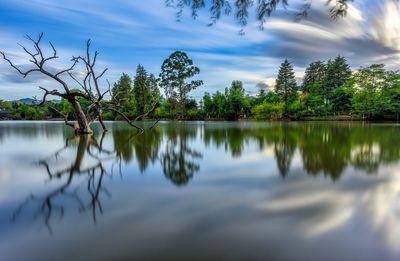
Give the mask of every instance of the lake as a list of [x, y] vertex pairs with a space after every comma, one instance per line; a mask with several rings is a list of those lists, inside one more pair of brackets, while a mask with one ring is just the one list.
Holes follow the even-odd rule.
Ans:
[[281, 123], [241, 122], [159, 122], [156, 127], [141, 134], [124, 123], [108, 123], [109, 133], [102, 134], [98, 125], [94, 126], [95, 135], [74, 137], [71, 129], [58, 122], [0, 122], [0, 260], [75, 260], [190, 259], [321, 260], [400, 260], [400, 125], [339, 122]]

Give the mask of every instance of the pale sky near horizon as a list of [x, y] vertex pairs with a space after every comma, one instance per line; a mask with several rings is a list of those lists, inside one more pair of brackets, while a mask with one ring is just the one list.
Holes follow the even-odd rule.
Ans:
[[[230, 85], [232, 80], [242, 80], [248, 93], [252, 94], [258, 92], [259, 88], [272, 88], [280, 64], [286, 57], [291, 61], [299, 78], [303, 75], [305, 67], [314, 60], [326, 60], [339, 54], [346, 57], [353, 69], [373, 63], [385, 63], [389, 69], [399, 70], [400, 32], [400, 4], [392, 0], [356, 0], [349, 6], [347, 18], [336, 21], [330, 20], [325, 0], [315, 1], [308, 17], [299, 22], [293, 22], [294, 13], [301, 0], [292, 0], [288, 9], [279, 8], [273, 17], [266, 22], [264, 30], [260, 31], [252, 13], [243, 36], [238, 33], [241, 28], [235, 22], [232, 17], [223, 18], [212, 27], [208, 27], [209, 15], [206, 11], [201, 12], [198, 20], [192, 20], [189, 13], [185, 14], [181, 22], [177, 22], [175, 16], [176, 10], [165, 7], [164, 0], [133, 1], [129, 0], [104, 1], [86, 0], [52, 1], [48, 0], [0, 0], [0, 49], [22, 66], [27, 69], [27, 60], [17, 42], [29, 46], [29, 42], [24, 39], [25, 33], [35, 37], [41, 32], [45, 33], [44, 44], [50, 41], [56, 46], [62, 58], [56, 63], [51, 65], [55, 68], [68, 67], [70, 56], [84, 54], [86, 41], [89, 37], [93, 43], [93, 49], [99, 50], [99, 69], [106, 67], [110, 69], [106, 76], [112, 82], [116, 81], [123, 71], [133, 77], [138, 63], [142, 64], [149, 72], [158, 76], [162, 62], [172, 51], [179, 50], [186, 51], [202, 72], [198, 77], [204, 81], [204, 85], [190, 93], [193, 98], [200, 99], [205, 91], [213, 93]], [[36, 74], [23, 79], [1, 59], [0, 64], [0, 99], [10, 100], [41, 95], [38, 85], [50, 88], [59, 88], [53, 82]]]

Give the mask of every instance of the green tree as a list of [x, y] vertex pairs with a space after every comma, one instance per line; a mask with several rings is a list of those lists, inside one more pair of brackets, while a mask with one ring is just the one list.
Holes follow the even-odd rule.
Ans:
[[400, 73], [398, 72], [388, 71], [390, 72], [386, 72], [386, 84], [383, 89], [382, 91], [384, 96], [388, 99], [390, 104], [387, 104], [384, 109], [386, 113], [387, 112], [392, 114], [396, 116], [397, 121], [399, 119], [400, 109]]
[[129, 111], [127, 110], [132, 109], [134, 108], [129, 108], [130, 100], [131, 100], [132, 82], [131, 78], [127, 74], [123, 73], [119, 80], [115, 83], [111, 91], [112, 93], [113, 101], [117, 106], [119, 108], [124, 112]]
[[203, 97], [203, 108], [204, 116], [208, 118], [212, 116], [214, 116], [214, 106], [212, 98], [208, 92], [205, 92], [204, 96]]
[[308, 109], [307, 109], [312, 115], [316, 115], [318, 116], [322, 115], [326, 115], [328, 110], [326, 102], [326, 99], [324, 95], [324, 89], [321, 83], [322, 82], [317, 82], [310, 84], [308, 89], [309, 93], [307, 93], [307, 95], [305, 99], [305, 104]]
[[143, 66], [139, 64], [136, 70], [136, 74], [134, 80], [133, 88], [133, 92], [136, 103], [136, 109], [138, 114], [143, 114], [151, 101], [151, 95], [148, 77], [148, 73], [147, 72]]
[[[321, 95], [323, 96], [325, 105], [325, 112], [327, 113], [331, 111], [334, 113], [338, 112], [335, 110], [344, 111], [340, 107], [340, 99], [338, 99], [338, 95], [344, 97], [347, 95], [339, 95], [345, 92], [335, 91], [335, 90], [342, 87], [345, 83], [345, 82], [349, 80], [352, 74], [352, 72], [345, 58], [339, 55], [333, 60], [329, 59], [326, 68], [325, 76], [321, 88]], [[333, 100], [339, 101], [339, 104], [333, 104]]]
[[280, 99], [278, 94], [272, 91], [269, 91], [266, 96], [266, 101], [270, 102], [271, 103], [277, 103], [281, 100]]
[[215, 106], [215, 111], [214, 116], [218, 118], [222, 118], [226, 117], [226, 106], [227, 100], [225, 95], [219, 91], [217, 91], [212, 97], [214, 108]]
[[255, 101], [254, 100], [254, 105], [259, 105], [263, 103], [265, 100], [266, 102], [267, 96], [267, 94], [265, 90], [263, 89], [261, 89], [257, 95]]
[[167, 118], [172, 119], [176, 117], [176, 111], [173, 109], [176, 108], [176, 100], [170, 98], [164, 99], [166, 98], [161, 98], [160, 101], [160, 105], [161, 103], [159, 110], [156, 110], [156, 116], [159, 118]]
[[276, 119], [281, 118], [284, 110], [284, 105], [282, 102], [276, 103], [272, 103], [265, 101], [265, 102], [261, 104], [256, 106], [253, 108], [253, 112], [256, 118], [261, 120], [272, 119]]
[[303, 79], [302, 88], [303, 93], [309, 93], [310, 91], [311, 86], [316, 83], [322, 83], [324, 79], [325, 76], [326, 66], [322, 61], [315, 61], [310, 64], [306, 69], [305, 74]]
[[164, 61], [161, 67], [160, 80], [160, 85], [164, 88], [167, 98], [172, 98], [178, 100], [179, 113], [182, 118], [184, 115], [184, 108], [187, 100], [187, 96], [190, 91], [195, 89], [204, 83], [200, 80], [193, 80], [189, 82], [186, 82], [186, 79], [191, 78], [196, 75], [200, 72], [199, 68], [193, 65], [193, 61], [189, 58], [185, 52], [175, 51]]
[[330, 95], [331, 105], [332, 103], [332, 109], [334, 112], [341, 113], [349, 113], [351, 110], [351, 102], [353, 97], [354, 91], [354, 89], [350, 86], [346, 86], [346, 83], [344, 86], [334, 89]]
[[36, 120], [41, 119], [41, 113], [38, 106], [29, 104], [19, 103], [18, 105], [17, 103], [16, 113], [19, 117], [20, 119], [27, 120]]
[[245, 91], [243, 87], [243, 83], [240, 81], [233, 81], [230, 88], [226, 91], [227, 100], [226, 115], [229, 119], [237, 119], [241, 116], [242, 110], [245, 104]]
[[293, 68], [290, 62], [286, 59], [285, 60], [282, 64], [281, 63], [275, 85], [275, 91], [283, 102], [284, 102], [285, 106], [285, 107], [284, 111], [286, 115], [289, 103], [295, 99], [297, 95], [297, 86], [294, 73]]
[[303, 97], [298, 97], [297, 99], [290, 103], [290, 104], [288, 107], [288, 111], [289, 113], [297, 118], [300, 118], [305, 114], [306, 110], [306, 106], [304, 100], [301, 98]]
[[389, 103], [388, 98], [384, 96], [382, 92], [387, 84], [386, 72], [383, 64], [374, 64], [368, 67], [361, 68], [354, 74], [353, 78], [354, 82], [354, 86], [356, 89], [352, 102], [353, 108], [356, 113], [365, 117], [369, 118], [374, 117], [378, 115], [382, 115], [384, 109], [384, 105]]
[[158, 85], [158, 81], [156, 77], [152, 74], [149, 74], [148, 79], [147, 78], [151, 97], [151, 103], [159, 103], [161, 98], [161, 97], [160, 91]]
[[330, 95], [328, 94], [333, 90], [337, 88], [342, 87], [345, 82], [350, 79], [352, 73], [350, 68], [345, 58], [339, 55], [333, 60], [329, 60], [326, 66], [326, 71], [323, 84], [326, 89], [326, 95]]

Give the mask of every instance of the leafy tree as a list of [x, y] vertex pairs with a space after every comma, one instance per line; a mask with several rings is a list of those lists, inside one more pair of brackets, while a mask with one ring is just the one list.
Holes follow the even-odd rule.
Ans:
[[290, 104], [288, 108], [288, 112], [292, 115], [293, 115], [297, 118], [299, 118], [305, 114], [306, 110], [306, 106], [304, 100], [299, 98], [295, 100]]
[[36, 120], [41, 119], [41, 113], [36, 105], [26, 104], [22, 103], [18, 103], [16, 109], [15, 113], [17, 114], [19, 119], [26, 120]]
[[306, 107], [307, 107], [307, 111], [312, 115], [319, 116], [321, 115], [325, 115], [327, 112], [327, 108], [324, 99], [325, 98], [321, 95], [308, 95], [305, 101]]
[[368, 67], [360, 68], [354, 75], [354, 85], [357, 90], [354, 95], [352, 102], [353, 107], [356, 113], [368, 118], [370, 118], [382, 114], [383, 110], [382, 103], [384, 98], [387, 98], [382, 95], [382, 91], [387, 84], [386, 79], [386, 72], [383, 64], [375, 64]]
[[286, 115], [287, 111], [289, 103], [295, 99], [297, 94], [297, 86], [294, 73], [293, 68], [289, 61], [286, 58], [285, 61], [281, 64], [276, 81], [275, 87], [275, 91], [283, 102], [284, 102], [285, 106], [285, 113]]
[[226, 91], [227, 101], [226, 116], [230, 119], [238, 119], [240, 116], [245, 103], [245, 91], [243, 87], [243, 83], [240, 81], [233, 81], [230, 88]]
[[198, 107], [197, 103], [195, 99], [188, 99], [186, 102], [185, 106], [185, 110], [186, 116], [188, 119], [197, 119], [199, 115], [198, 111]]
[[267, 95], [264, 89], [261, 89], [257, 95], [257, 96], [254, 102], [254, 105], [259, 105], [261, 104], [266, 100], [267, 96]]
[[205, 92], [204, 96], [203, 97], [203, 110], [205, 117], [215, 116], [214, 115], [214, 106], [212, 98], [208, 92]]
[[218, 91], [212, 96], [213, 104], [215, 108], [214, 116], [218, 118], [221, 118], [226, 117], [226, 109], [227, 99], [225, 95], [219, 91]]
[[176, 99], [178, 101], [179, 109], [180, 116], [183, 117], [184, 113], [184, 109], [186, 102], [188, 93], [192, 90], [200, 86], [203, 82], [200, 80], [193, 80], [189, 82], [185, 82], [187, 78], [191, 78], [196, 75], [200, 72], [199, 68], [193, 65], [193, 61], [189, 58], [185, 52], [175, 51], [164, 61], [161, 67], [160, 80], [160, 85], [165, 89], [165, 93], [168, 98]]
[[66, 99], [62, 98], [60, 102], [57, 106], [59, 111], [63, 113], [61, 114], [67, 115], [71, 115], [72, 111], [73, 113], [73, 109], [72, 107], [68, 101]]
[[244, 99], [242, 109], [242, 113], [244, 118], [253, 116], [252, 109], [252, 104], [254, 104], [255, 98], [253, 96], [247, 95], [243, 97], [245, 98]]
[[13, 110], [12, 109], [12, 103], [7, 101], [0, 100], [0, 110], [9, 111]]
[[389, 104], [384, 108], [386, 112], [394, 114], [396, 117], [396, 119], [399, 119], [400, 107], [400, 73], [398, 72], [397, 72], [390, 71], [386, 73], [386, 84], [383, 89], [382, 91], [384, 96], [389, 100]]
[[375, 106], [377, 103], [377, 96], [373, 95], [369, 92], [367, 90], [363, 89], [363, 90], [356, 91], [352, 100], [352, 106], [354, 110], [355, 114], [362, 115], [363, 119], [365, 117], [369, 118], [373, 115], [376, 114], [376, 110]]
[[350, 86], [348, 87], [345, 86], [337, 88], [330, 93], [330, 98], [332, 105], [332, 109], [334, 112], [343, 113], [349, 113], [351, 110], [351, 102], [353, 97], [354, 91], [354, 89]]
[[285, 107], [284, 103], [281, 102], [277, 103], [271, 103], [267, 101], [253, 108], [253, 112], [257, 119], [263, 120], [270, 119], [276, 119], [281, 118], [284, 111], [284, 107]]
[[277, 103], [281, 100], [280, 99], [278, 94], [272, 91], [269, 91], [266, 96], [266, 101], [270, 102], [271, 103]]
[[176, 111], [173, 109], [176, 108], [176, 102], [175, 100], [171, 98], [167, 98], [167, 99], [162, 98], [161, 101], [161, 105], [158, 111], [156, 111], [156, 116], [160, 118], [168, 118], [172, 119], [176, 117]]
[[265, 102], [266, 101], [270, 103], [278, 103], [279, 101], [279, 97], [275, 92], [271, 91], [266, 92], [263, 88], [257, 95], [255, 98], [253, 104], [252, 102], [253, 107], [261, 104]]

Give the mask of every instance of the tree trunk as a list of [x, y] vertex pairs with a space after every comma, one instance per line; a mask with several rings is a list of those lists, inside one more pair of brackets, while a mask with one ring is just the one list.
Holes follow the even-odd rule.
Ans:
[[75, 172], [79, 172], [81, 169], [82, 162], [83, 160], [88, 147], [89, 147], [89, 144], [91, 137], [90, 135], [82, 135], [78, 136], [78, 138], [79, 140], [77, 149], [75, 161], [73, 165], [73, 171]]
[[77, 125], [75, 128], [75, 132], [78, 134], [90, 134], [94, 131], [91, 130], [89, 122], [80, 104], [76, 99], [77, 98], [72, 98], [70, 101], [70, 102], [73, 106], [75, 114], [77, 121]]

